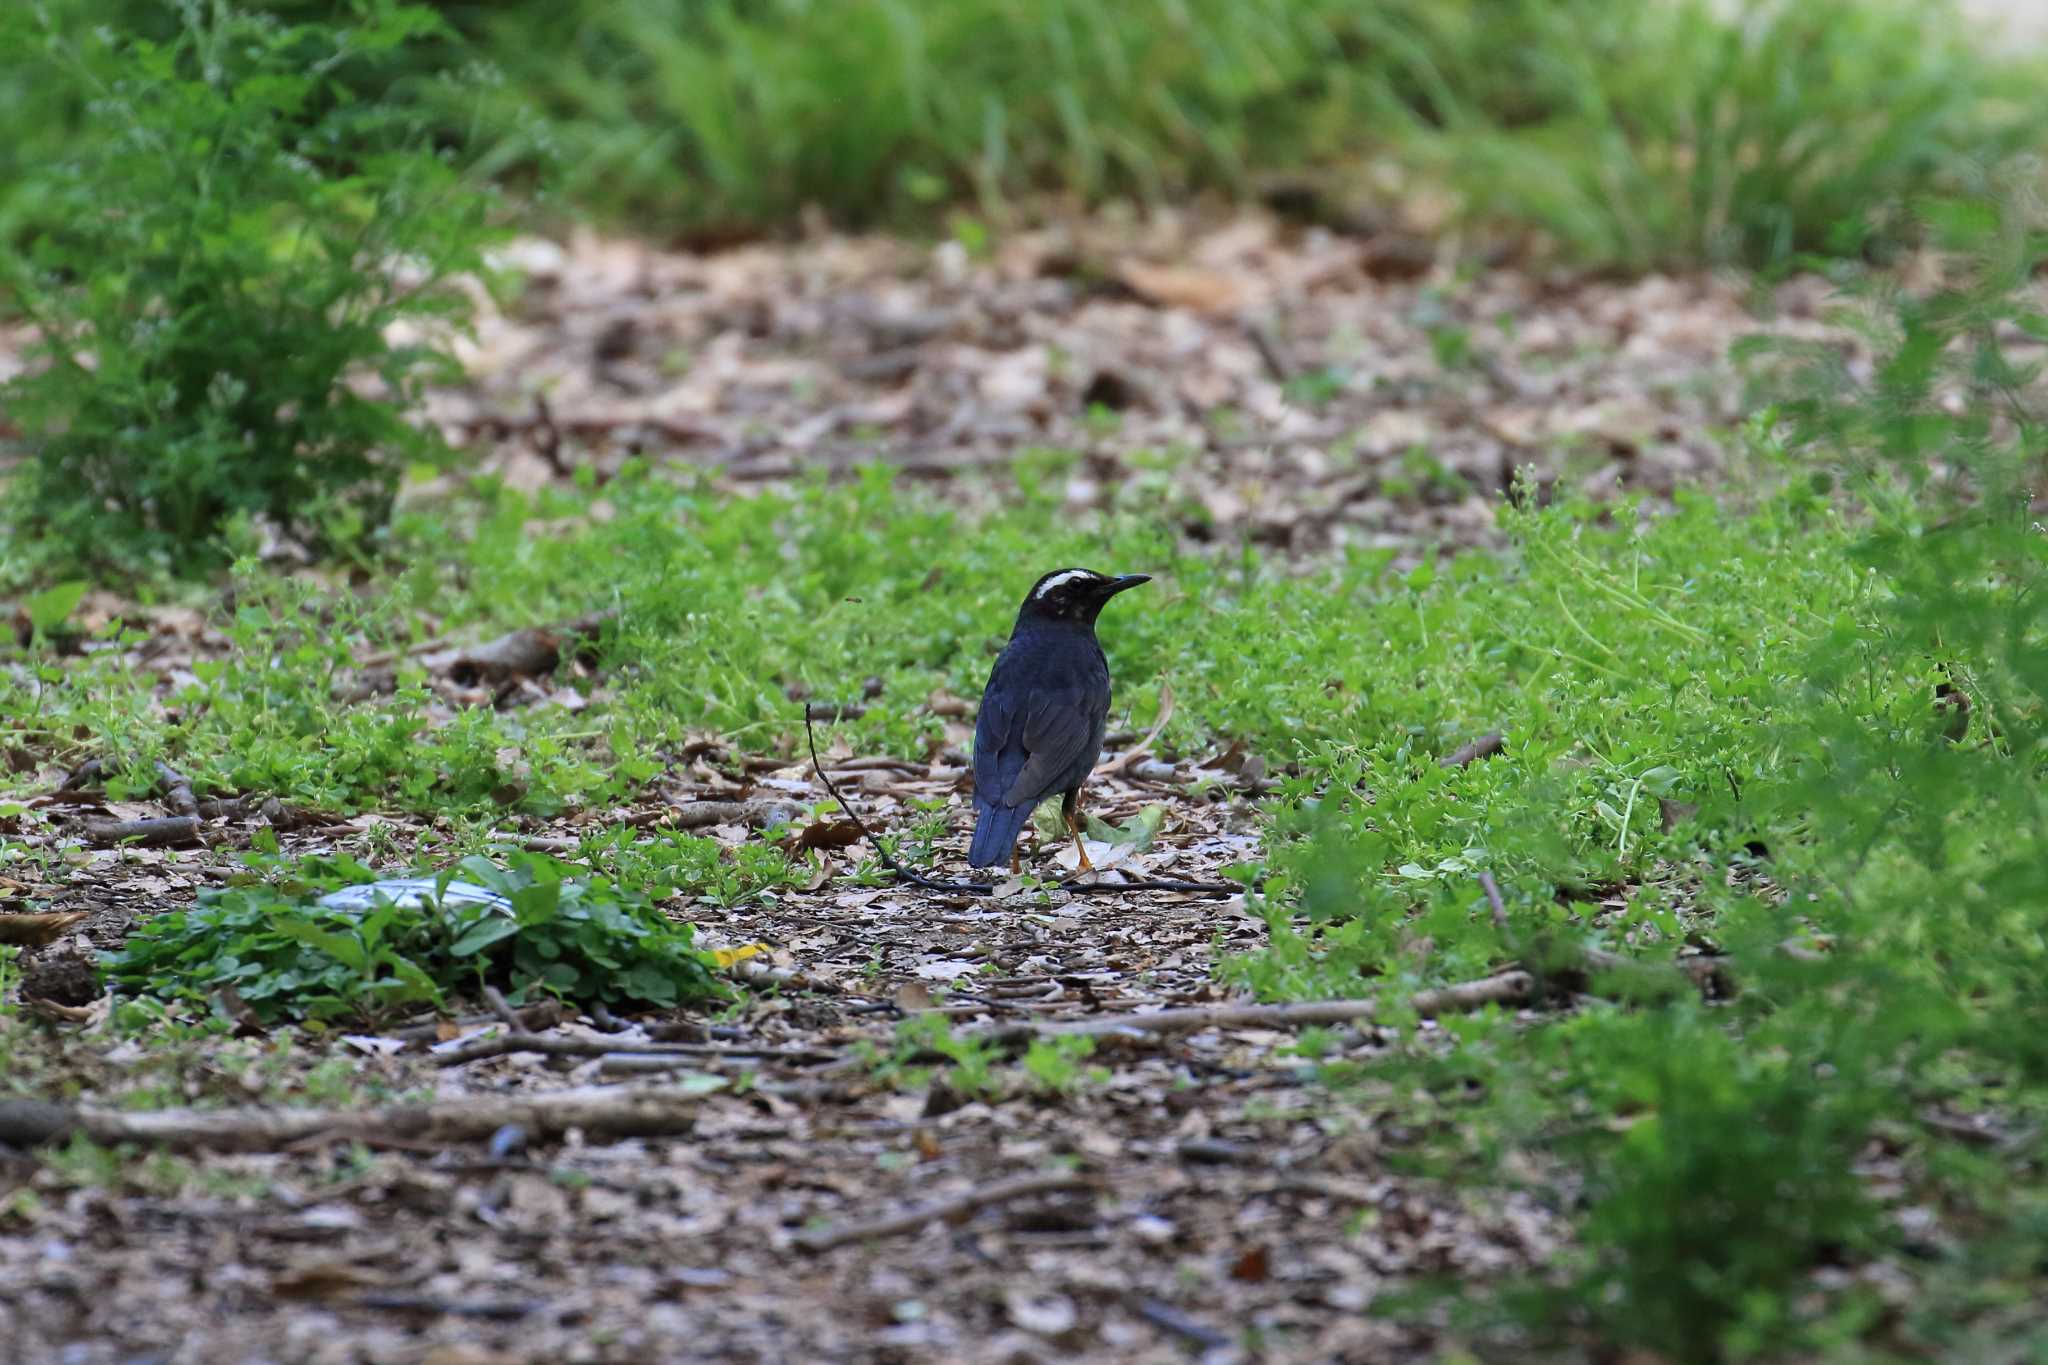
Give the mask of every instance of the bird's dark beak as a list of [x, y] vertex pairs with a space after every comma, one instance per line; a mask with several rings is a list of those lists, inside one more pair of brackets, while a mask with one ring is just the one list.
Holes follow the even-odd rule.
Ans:
[[1112, 596], [1151, 581], [1149, 575], [1135, 574], [1116, 577], [1108, 582], [1105, 597]]

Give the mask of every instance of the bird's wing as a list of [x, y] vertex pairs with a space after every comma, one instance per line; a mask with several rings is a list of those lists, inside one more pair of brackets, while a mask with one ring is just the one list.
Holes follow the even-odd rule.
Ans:
[[[1023, 719], [1021, 742], [1027, 759], [1004, 793], [1003, 804], [1012, 806], [1043, 798], [1068, 785], [1072, 771], [1084, 762], [1084, 753], [1092, 736], [1099, 748], [1097, 721], [1087, 693], [1079, 687], [1038, 693], [1029, 715]], [[1091, 767], [1095, 755], [1086, 755], [1085, 762]]]
[[1024, 758], [1020, 743], [1012, 740], [1013, 718], [1009, 708], [997, 697], [993, 679], [983, 698], [977, 719], [973, 753], [974, 789], [978, 801], [994, 804], [1005, 791], [1023, 766]]

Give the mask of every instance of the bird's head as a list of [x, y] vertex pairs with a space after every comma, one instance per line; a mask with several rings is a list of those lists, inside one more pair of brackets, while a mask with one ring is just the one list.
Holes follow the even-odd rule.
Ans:
[[1150, 581], [1147, 575], [1109, 576], [1078, 568], [1067, 568], [1044, 574], [1033, 586], [1020, 608], [1019, 620], [1059, 621], [1092, 625], [1105, 604], [1117, 594]]

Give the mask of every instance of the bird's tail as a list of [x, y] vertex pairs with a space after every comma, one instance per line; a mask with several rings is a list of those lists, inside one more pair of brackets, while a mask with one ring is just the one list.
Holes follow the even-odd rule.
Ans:
[[1023, 828], [1033, 813], [1035, 803], [1025, 803], [1015, 806], [1003, 806], [976, 800], [977, 821], [969, 851], [969, 865], [976, 868], [988, 867], [1005, 861], [1010, 855]]

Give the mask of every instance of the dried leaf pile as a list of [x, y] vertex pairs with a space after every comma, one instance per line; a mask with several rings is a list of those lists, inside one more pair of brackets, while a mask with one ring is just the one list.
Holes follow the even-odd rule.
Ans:
[[979, 259], [954, 241], [926, 247], [887, 238], [839, 238], [693, 257], [579, 233], [566, 244], [529, 239], [506, 254], [528, 283], [514, 311], [486, 316], [465, 356], [472, 382], [437, 394], [429, 409], [446, 430], [499, 461], [514, 484], [538, 485], [588, 464], [600, 477], [631, 455], [720, 467], [739, 485], [878, 459], [947, 482], [1041, 448], [1080, 452], [1063, 490], [1076, 509], [1111, 505], [1128, 480], [1166, 480], [1184, 493], [1186, 523], [1199, 536], [1252, 539], [1296, 552], [1484, 537], [1497, 499], [1522, 467], [1604, 496], [1625, 488], [1661, 495], [1723, 467], [1723, 427], [1744, 411], [1728, 348], [1754, 332], [1855, 344], [1821, 318], [1825, 282], [1797, 278], [1766, 294], [1737, 278], [1654, 276], [1622, 283], [1494, 269], [1465, 280], [1423, 244], [1293, 230], [1260, 215], [1216, 220], [1165, 214], [1138, 224], [1080, 222], [1006, 237]]

